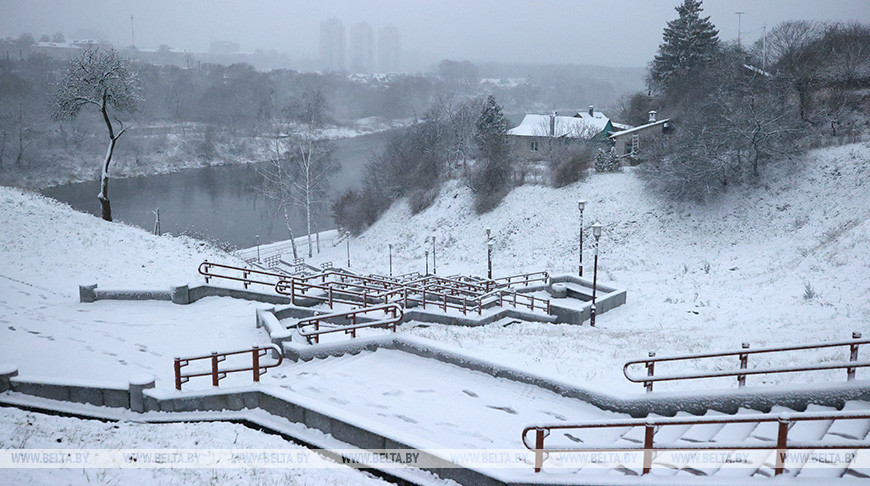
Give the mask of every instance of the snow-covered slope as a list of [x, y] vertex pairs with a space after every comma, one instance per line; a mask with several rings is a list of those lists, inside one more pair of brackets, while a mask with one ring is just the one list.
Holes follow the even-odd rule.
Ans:
[[[584, 216], [586, 276], [592, 272], [592, 235], [588, 228], [595, 220], [604, 225], [598, 278], [628, 290], [628, 304], [599, 318], [597, 328], [535, 324], [495, 325], [474, 329], [431, 326], [414, 332], [470, 348], [481, 354], [606, 389], [641, 390], [621, 377], [621, 363], [655, 350], [659, 355], [739, 347], [745, 340], [755, 347], [779, 343], [847, 339], [852, 331], [870, 331], [870, 144], [864, 143], [816, 150], [801, 158], [773, 164], [763, 186], [734, 190], [707, 206], [665, 202], [644, 191], [642, 182], [631, 169], [616, 174], [594, 174], [586, 181], [561, 189], [527, 185], [514, 190], [496, 210], [481, 216], [473, 215], [470, 190], [455, 182], [446, 186], [432, 208], [412, 217], [405, 202], [396, 203], [382, 219], [351, 244], [356, 266], [375, 272], [387, 272], [387, 244], [393, 243], [394, 272], [423, 271], [427, 236], [435, 235], [439, 275], [464, 272], [486, 275], [485, 227], [491, 227], [494, 237], [494, 275], [500, 276], [538, 269], [577, 272], [579, 220], [578, 199], [588, 200]], [[820, 373], [794, 378], [798, 381], [840, 379], [844, 376]], [[841, 350], [819, 353], [817, 359], [846, 358]], [[782, 375], [749, 381], [789, 381], [792, 377]], [[713, 380], [697, 386], [734, 385]]]
[[0, 269], [0, 301], [8, 301], [9, 282], [16, 282], [24, 288], [66, 300], [78, 296], [78, 284], [98, 283], [102, 288], [139, 288], [164, 289], [195, 279], [197, 266], [206, 258], [213, 261], [237, 261], [199, 241], [183, 237], [155, 236], [136, 228], [120, 223], [110, 223], [72, 209], [68, 205], [22, 190], [0, 186]]

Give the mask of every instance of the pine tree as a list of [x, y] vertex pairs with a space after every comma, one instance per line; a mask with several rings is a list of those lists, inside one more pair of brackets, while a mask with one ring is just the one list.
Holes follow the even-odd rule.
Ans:
[[701, 0], [684, 0], [682, 4], [675, 8], [678, 13], [678, 18], [668, 23], [664, 31], [663, 41], [651, 67], [650, 77], [653, 84], [666, 94], [673, 92], [679, 86], [686, 86], [697, 78], [698, 74], [714, 60], [719, 48], [718, 32], [707, 17], [701, 18]]
[[486, 212], [496, 207], [510, 189], [511, 176], [512, 172], [507, 134], [507, 122], [494, 96], [489, 95], [484, 102], [481, 113], [476, 122], [474, 137], [478, 147], [479, 157], [475, 171], [471, 178], [471, 186], [475, 193], [475, 207], [478, 213]]
[[476, 122], [475, 140], [482, 157], [493, 162], [503, 162], [508, 153], [507, 128], [507, 122], [504, 116], [501, 108], [493, 95], [489, 95], [485, 101], [481, 113]]

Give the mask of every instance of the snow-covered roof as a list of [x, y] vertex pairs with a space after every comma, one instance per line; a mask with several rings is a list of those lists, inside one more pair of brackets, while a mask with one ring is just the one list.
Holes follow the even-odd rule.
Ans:
[[612, 133], [608, 138], [618, 138], [627, 135], [635, 133], [654, 126], [659, 125], [665, 124], [669, 121], [669, 118], [653, 122], [643, 125]]
[[[591, 115], [587, 112], [581, 112], [573, 116], [555, 115], [553, 137], [580, 138], [590, 138], [604, 130], [610, 120], [600, 112], [595, 112]], [[519, 126], [508, 130], [508, 135], [523, 136], [537, 136], [542, 137], [550, 135], [550, 121], [553, 115], [526, 114]]]

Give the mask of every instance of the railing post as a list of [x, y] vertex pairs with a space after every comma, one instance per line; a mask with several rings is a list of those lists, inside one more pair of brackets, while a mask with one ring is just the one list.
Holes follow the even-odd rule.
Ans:
[[422, 290], [422, 304], [424, 310], [426, 306], [426, 291], [424, 287]]
[[[654, 370], [655, 362], [653, 361], [646, 362], [647, 374], [648, 377], [654, 377]], [[645, 389], [646, 387], [646, 392], [653, 392], [653, 381], [644, 381]], [[655, 352], [649, 352], [649, 357], [653, 359], [656, 355]]]
[[182, 386], [181, 377], [181, 366], [180, 361], [181, 361], [179, 357], [175, 357], [174, 360], [175, 382], [176, 389], [180, 391]]
[[407, 309], [408, 307], [408, 288], [406, 287], [403, 288], [404, 298], [404, 308]]
[[[859, 343], [854, 343], [850, 345], [850, 362], [855, 362], [858, 358]], [[854, 380], [855, 376], [856, 368], [850, 366], [847, 370], [847, 380], [850, 381]], [[852, 332], [852, 339], [860, 339], [863, 335], [859, 332]]]
[[777, 448], [775, 462], [775, 468], [774, 475], [777, 476], [783, 473], [784, 469], [784, 463], [787, 452], [787, 438], [789, 422], [788, 420], [780, 417], [778, 421]]
[[651, 424], [645, 424], [644, 443], [644, 454], [642, 475], [649, 473], [651, 469], [653, 457], [653, 441], [655, 430], [655, 426]]
[[534, 470], [537, 473], [541, 471], [543, 463], [544, 432], [544, 429], [536, 429], [535, 461], [535, 465]]
[[328, 287], [329, 309], [333, 309], [333, 290], [332, 286]]
[[364, 291], [363, 294], [363, 307], [367, 307], [367, 291]]
[[219, 361], [218, 360], [218, 356], [217, 352], [211, 352], [212, 374], [212, 382], [214, 387], [218, 387], [219, 385], [218, 365]]
[[443, 300], [443, 306], [444, 312], [447, 312], [447, 295], [445, 292]]
[[[739, 356], [739, 367], [743, 370], [747, 369], [748, 354], [742, 352]], [[737, 374], [738, 382], [738, 387], [745, 387], [746, 374]], [[745, 341], [742, 345], [742, 349], [749, 349], [750, 344]]]
[[466, 315], [467, 307], [467, 297], [463, 297], [463, 315]]
[[257, 345], [253, 345], [252, 348], [252, 353], [253, 375], [253, 382], [259, 382], [259, 376], [260, 378], [259, 369], [259, 349]]
[[247, 271], [243, 271], [243, 284], [245, 289], [247, 289], [249, 284], [248, 278], [249, 272]]
[[291, 279], [291, 304], [295, 306], [296, 305], [295, 298], [295, 279]]
[[[208, 273], [210, 269], [210, 265], [208, 263], [207, 258], [204, 262], [204, 266], [205, 276], [204, 274], [205, 279], [205, 283], [208, 284], [209, 282], [209, 277]], [[180, 389], [180, 388], [181, 387], [177, 388]]]

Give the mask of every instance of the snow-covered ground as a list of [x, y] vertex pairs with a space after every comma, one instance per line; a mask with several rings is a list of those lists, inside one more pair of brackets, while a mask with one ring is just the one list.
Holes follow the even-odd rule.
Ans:
[[[412, 217], [406, 203], [396, 203], [379, 222], [349, 244], [353, 266], [377, 273], [388, 272], [388, 244], [393, 244], [393, 272], [424, 271], [424, 250], [433, 250], [426, 238], [435, 235], [438, 274], [469, 273], [486, 275], [485, 227], [491, 228], [495, 241], [493, 261], [495, 277], [546, 268], [552, 272], [575, 272], [578, 258], [579, 199], [588, 200], [584, 215], [586, 277], [592, 273], [592, 236], [589, 227], [596, 220], [603, 225], [598, 279], [628, 291], [628, 304], [598, 317], [597, 327], [527, 323], [470, 328], [433, 325], [423, 328], [410, 325], [412, 333], [469, 349], [481, 357], [504, 362], [605, 391], [642, 392], [642, 386], [626, 381], [621, 370], [625, 360], [645, 357], [650, 350], [662, 355], [740, 348], [742, 341], [757, 347], [781, 344], [849, 339], [853, 330], [870, 336], [870, 144], [864, 143], [816, 150], [804, 157], [775, 163], [764, 186], [734, 190], [707, 206], [669, 203], [647, 193], [631, 168], [615, 174], [592, 174], [588, 180], [559, 190], [534, 185], [517, 188], [493, 212], [477, 217], [471, 209], [471, 192], [459, 183], [448, 184], [432, 207]], [[845, 371], [748, 378], [748, 384], [844, 380]], [[656, 385], [657, 390], [734, 386], [732, 378]], [[848, 359], [847, 349], [808, 353], [807, 361]], [[774, 357], [751, 356], [749, 365], [786, 364], [795, 355]], [[343, 263], [346, 250], [342, 244], [321, 258]], [[725, 363], [709, 362], [702, 368], [725, 367]], [[674, 371], [663, 364], [657, 371]]]
[[[257, 431], [241, 425], [221, 422], [207, 423], [149, 424], [123, 422], [111, 423], [54, 416], [8, 408], [0, 408], [0, 449], [130, 449], [134, 448], [155, 450], [178, 449], [198, 450], [231, 448], [241, 450], [256, 450], [271, 449], [293, 454], [304, 449], [277, 436]], [[183, 485], [206, 484], [235, 485], [239, 484], [310, 485], [378, 485], [389, 484], [361, 471], [329, 464], [327, 459], [318, 459], [324, 463], [322, 468], [301, 469], [297, 468], [223, 468], [61, 469], [0, 469], [0, 483], [5, 485], [68, 484], [97, 484], [110, 485], [133, 484], [164, 484]]]
[[[393, 244], [393, 273], [424, 271], [423, 253], [435, 235], [438, 274], [467, 273], [486, 274], [485, 227], [493, 228], [495, 275], [500, 276], [526, 271], [576, 272], [579, 213], [575, 201], [586, 198], [586, 275], [592, 272], [591, 222], [604, 224], [599, 266], [600, 280], [628, 290], [628, 304], [598, 317], [598, 327], [504, 322], [476, 328], [408, 323], [401, 330], [463, 348], [477, 356], [607, 392], [642, 393], [642, 386], [625, 381], [621, 364], [655, 350], [660, 355], [736, 348], [745, 341], [754, 346], [847, 339], [852, 331], [870, 332], [870, 220], [870, 143], [818, 150], [801, 159], [785, 160], [770, 169], [778, 174], [762, 187], [734, 190], [708, 206], [668, 203], [646, 193], [635, 173], [594, 174], [586, 181], [562, 189], [528, 186], [515, 189], [497, 209], [480, 217], [472, 213], [470, 192], [459, 183], [447, 184], [432, 208], [412, 217], [405, 202], [396, 203], [369, 231], [349, 242], [352, 269], [388, 273], [388, 244]], [[208, 298], [186, 307], [164, 302], [116, 302], [78, 303], [77, 285], [97, 282], [101, 288], [167, 289], [172, 285], [201, 281], [195, 270], [200, 261], [239, 262], [191, 239], [154, 236], [124, 224], [108, 223], [32, 193], [0, 186], [0, 320], [0, 360], [18, 365], [21, 375], [123, 382], [144, 369], [158, 376], [158, 387], [170, 387], [171, 357], [215, 350], [241, 349], [268, 340], [254, 325], [254, 310], [259, 304], [223, 298]], [[845, 372], [749, 378], [748, 384], [844, 380]], [[180, 435], [206, 435], [212, 425], [190, 425], [189, 432], [175, 434], [155, 425], [147, 434], [172, 445]], [[656, 386], [660, 390], [733, 386], [731, 379]], [[347, 245], [327, 247], [312, 263], [329, 260], [345, 265]], [[79, 446], [91, 445], [100, 425], [80, 420], [81, 434], [72, 436]], [[807, 360], [845, 359], [843, 350], [808, 353]], [[784, 364], [786, 358], [767, 359], [751, 356], [749, 365]], [[15, 426], [0, 427], [0, 439], [17, 436]], [[93, 479], [63, 476], [62, 481], [80, 483]], [[4, 416], [3, 424], [21, 420]], [[40, 427], [51, 419], [38, 416]]]

